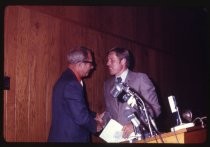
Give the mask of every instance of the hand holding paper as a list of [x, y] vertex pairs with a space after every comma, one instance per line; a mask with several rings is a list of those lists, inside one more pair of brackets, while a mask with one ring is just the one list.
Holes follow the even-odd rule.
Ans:
[[121, 124], [116, 121], [112, 119], [111, 119], [106, 126], [102, 132], [99, 137], [106, 141], [106, 142], [111, 143], [117, 143], [130, 140], [131, 139], [135, 138], [134, 132], [130, 134], [129, 138], [126, 139], [122, 137], [123, 135], [123, 130], [122, 132], [123, 126]]

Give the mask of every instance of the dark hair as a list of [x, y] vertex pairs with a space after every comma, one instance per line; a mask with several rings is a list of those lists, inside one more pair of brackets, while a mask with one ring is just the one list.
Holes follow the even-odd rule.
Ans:
[[88, 48], [83, 46], [79, 46], [81, 47], [75, 48], [72, 50], [71, 49], [67, 55], [67, 61], [71, 64], [76, 64], [76, 63], [84, 61], [88, 59], [88, 53], [89, 51], [92, 55], [92, 53], [91, 49]]
[[131, 66], [131, 52], [128, 50], [124, 48], [117, 47], [113, 47], [115, 48], [110, 49], [107, 54], [109, 54], [111, 52], [115, 52], [117, 57], [121, 60], [124, 59], [126, 59], [126, 65], [129, 69]]

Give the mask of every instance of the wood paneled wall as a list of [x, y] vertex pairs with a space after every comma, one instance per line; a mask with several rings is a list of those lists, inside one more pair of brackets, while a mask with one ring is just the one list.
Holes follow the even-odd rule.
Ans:
[[[4, 75], [11, 77], [10, 90], [4, 90], [4, 116], [3, 120], [4, 138], [6, 142], [45, 142], [48, 136], [51, 119], [51, 104], [52, 88], [54, 83], [66, 67], [66, 52], [73, 47], [80, 45], [86, 46], [93, 49], [97, 66], [91, 77], [85, 80], [87, 87], [89, 104], [91, 109], [98, 112], [104, 111], [103, 92], [103, 81], [109, 76], [106, 68], [105, 61], [106, 51], [115, 46], [121, 46], [131, 49], [135, 58], [135, 66], [134, 71], [146, 72], [157, 86], [160, 96], [160, 103], [164, 106], [168, 106], [167, 97], [173, 89], [177, 89], [175, 68], [179, 66], [176, 56], [168, 49], [163, 41], [163, 28], [162, 15], [159, 8], [150, 9], [146, 7], [139, 9], [136, 7], [104, 7], [90, 6], [86, 7], [72, 6], [65, 6], [61, 7], [53, 6], [48, 7], [38, 6], [9, 6], [5, 8], [4, 41]], [[93, 141], [98, 142], [97, 137]], [[164, 122], [167, 127], [167, 122]]]
[[39, 13], [31, 13], [31, 11], [20, 7], [7, 7], [5, 15], [5, 58], [4, 62], [5, 68], [4, 73], [11, 78], [10, 90], [4, 92], [4, 135], [6, 141], [45, 141], [48, 134], [51, 114], [50, 113], [51, 92], [54, 82], [60, 73], [61, 67], [62, 51], [59, 46], [60, 42], [60, 32], [59, 27], [60, 21], [48, 16], [42, 15]]

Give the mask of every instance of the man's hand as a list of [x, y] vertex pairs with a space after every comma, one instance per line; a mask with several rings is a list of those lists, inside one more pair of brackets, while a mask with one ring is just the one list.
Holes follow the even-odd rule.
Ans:
[[125, 125], [125, 127], [124, 125], [122, 130], [123, 132], [122, 138], [123, 137], [124, 138], [128, 138], [131, 133], [134, 132], [133, 125], [132, 123], [129, 123]]
[[104, 115], [105, 112], [104, 112], [100, 114], [98, 112], [96, 115], [95, 120], [101, 123], [103, 123], [103, 119], [102, 119]]
[[100, 114], [98, 113], [97, 113], [95, 118], [97, 125], [97, 132], [101, 131], [102, 130], [104, 126], [104, 122], [102, 118], [103, 118], [105, 112], [104, 112]]

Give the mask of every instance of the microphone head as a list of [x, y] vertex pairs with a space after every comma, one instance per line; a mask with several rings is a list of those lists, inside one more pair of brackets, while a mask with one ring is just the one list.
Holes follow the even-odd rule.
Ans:
[[131, 120], [136, 117], [133, 113], [129, 115], [128, 116], [128, 120]]
[[175, 96], [169, 96], [168, 99], [170, 107], [172, 113], [177, 112], [176, 105], [176, 103]]
[[124, 90], [125, 88], [125, 84], [121, 82], [122, 83], [117, 83], [111, 88], [110, 93], [114, 98], [119, 98], [117, 100], [122, 103], [127, 102], [128, 98], [129, 100], [130, 95], [128, 95], [128, 93]]
[[114, 98], [117, 98], [121, 92], [123, 88], [122, 87], [121, 83], [115, 83], [117, 84], [113, 84], [115, 85], [111, 88], [110, 93]]
[[192, 112], [190, 110], [186, 110], [182, 113], [182, 117], [189, 122], [193, 121], [192, 120]]
[[130, 107], [126, 106], [126, 109], [124, 111], [124, 116], [128, 118], [128, 120], [131, 120], [131, 118], [130, 118], [133, 113], [131, 108], [130, 110]]

